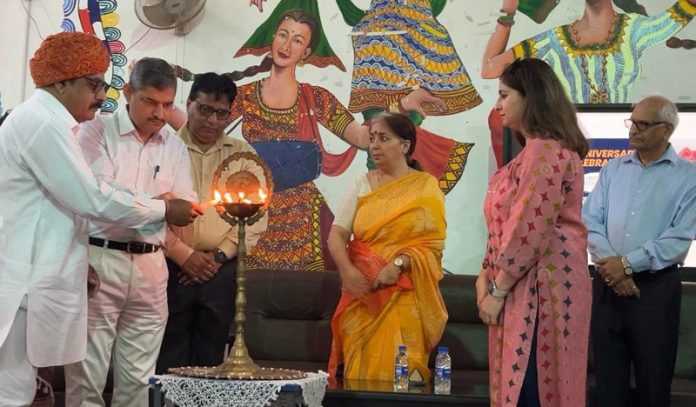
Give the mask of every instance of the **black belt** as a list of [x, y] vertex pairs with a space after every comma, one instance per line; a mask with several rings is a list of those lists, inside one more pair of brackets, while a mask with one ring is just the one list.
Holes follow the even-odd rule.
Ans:
[[142, 254], [153, 253], [159, 250], [160, 246], [148, 243], [136, 241], [122, 242], [112, 241], [93, 237], [89, 237], [89, 244], [95, 246], [137, 254]]

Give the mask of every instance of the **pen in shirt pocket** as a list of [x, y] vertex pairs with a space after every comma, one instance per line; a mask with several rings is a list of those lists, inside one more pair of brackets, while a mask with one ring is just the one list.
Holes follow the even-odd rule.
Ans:
[[154, 170], [153, 180], [154, 178], [155, 180], [160, 169], [160, 166], [159, 165], [155, 165]]

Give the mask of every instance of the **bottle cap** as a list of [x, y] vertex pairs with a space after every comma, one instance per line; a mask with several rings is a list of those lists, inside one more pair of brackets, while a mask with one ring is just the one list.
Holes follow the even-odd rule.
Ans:
[[438, 352], [443, 352], [447, 353], [448, 351], [448, 347], [444, 346], [439, 346], [438, 348]]
[[405, 345], [401, 345], [398, 347], [399, 351], [400, 352], [404, 352], [408, 349], [407, 348]]

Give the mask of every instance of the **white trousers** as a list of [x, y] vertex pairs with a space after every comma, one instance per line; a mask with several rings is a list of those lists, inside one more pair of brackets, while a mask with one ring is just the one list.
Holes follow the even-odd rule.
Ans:
[[166, 292], [168, 273], [165, 260], [161, 251], [148, 254], [129, 254], [125, 252], [90, 246], [90, 262], [101, 279], [99, 292], [88, 302], [88, 329], [87, 358], [83, 361], [65, 367], [66, 387], [66, 407], [105, 406], [102, 395], [111, 361], [113, 366], [114, 386], [111, 407], [148, 407], [148, 379], [153, 375], [167, 319], [167, 307]]
[[27, 352], [27, 297], [25, 296], [16, 314], [6, 339], [0, 348], [0, 406], [5, 407], [28, 406], [33, 402], [36, 391], [37, 368], [30, 363]]

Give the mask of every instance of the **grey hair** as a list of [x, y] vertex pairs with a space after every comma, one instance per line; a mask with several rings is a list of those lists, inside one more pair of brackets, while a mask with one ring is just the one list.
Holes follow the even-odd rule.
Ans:
[[172, 89], [176, 90], [177, 86], [177, 80], [174, 68], [170, 64], [163, 60], [158, 58], [148, 58], [141, 59], [136, 62], [130, 75], [129, 82], [131, 88], [135, 91], [140, 90], [146, 87], [152, 87], [159, 90]]
[[633, 107], [638, 104], [645, 101], [650, 100], [660, 101], [662, 105], [658, 112], [657, 116], [657, 120], [663, 122], [670, 123], [675, 130], [679, 122], [678, 108], [677, 108], [676, 104], [664, 96], [660, 94], [652, 94], [642, 98], [635, 103]]

